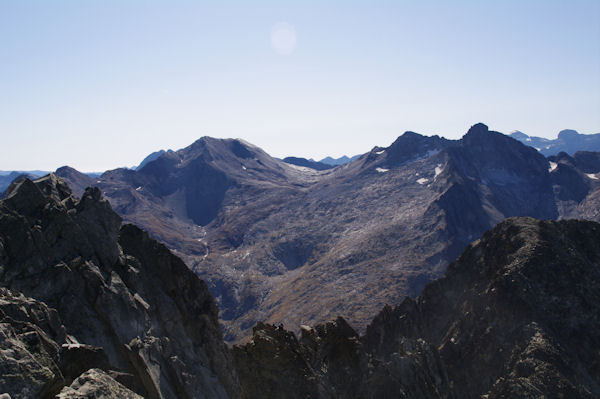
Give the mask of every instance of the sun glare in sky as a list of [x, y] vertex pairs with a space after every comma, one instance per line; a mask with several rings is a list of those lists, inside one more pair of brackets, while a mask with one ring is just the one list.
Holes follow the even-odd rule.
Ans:
[[0, 136], [2, 144], [0, 170], [53, 170], [66, 164], [82, 171], [99, 171], [137, 164], [148, 154], [161, 149], [182, 149], [202, 136], [243, 138], [276, 157], [295, 156], [318, 159], [365, 153], [375, 146], [387, 146], [406, 130], [458, 139], [476, 122], [486, 123], [491, 129], [506, 133], [517, 129], [529, 135], [554, 138], [561, 129], [575, 129], [585, 134], [600, 132], [600, 0], [396, 1], [261, 2], [162, 0], [68, 0], [42, 1], [0, 0]]
[[292, 53], [296, 45], [296, 32], [293, 26], [288, 23], [284, 22], [280, 22], [273, 26], [271, 30], [271, 43], [274, 50], [278, 53], [284, 55], [288, 55]]

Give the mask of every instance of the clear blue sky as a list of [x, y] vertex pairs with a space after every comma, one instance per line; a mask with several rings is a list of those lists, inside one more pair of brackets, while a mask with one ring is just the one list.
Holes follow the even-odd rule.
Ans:
[[458, 139], [472, 124], [480, 121], [501, 132], [520, 130], [530, 135], [555, 137], [560, 129], [571, 128], [586, 134], [600, 132], [600, 0], [538, 1], [378, 1], [300, 2], [105, 1], [81, 0], [66, 1], [0, 0], [0, 170], [27, 169], [53, 170], [65, 163], [83, 171], [97, 171], [138, 164], [147, 153], [160, 149], [185, 147], [201, 136], [244, 138], [278, 157], [290, 155], [318, 158], [366, 152], [376, 145], [386, 146], [406, 130]]

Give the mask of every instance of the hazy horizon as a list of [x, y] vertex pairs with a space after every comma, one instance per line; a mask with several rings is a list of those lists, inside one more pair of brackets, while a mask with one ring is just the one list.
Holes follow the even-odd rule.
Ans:
[[518, 129], [531, 136], [555, 138], [560, 130], [571, 129], [587, 134], [600, 132], [600, 1], [507, 1], [499, 3], [467, 1], [381, 2], [282, 3], [261, 2], [250, 5], [235, 2], [149, 1], [0, 1], [0, 132], [4, 149], [0, 170], [53, 170], [66, 164], [86, 173], [135, 165], [153, 151], [184, 148], [202, 136], [243, 138], [275, 157], [295, 156], [317, 159], [364, 153], [376, 145], [387, 146], [406, 130], [457, 139], [477, 121], [505, 134]]

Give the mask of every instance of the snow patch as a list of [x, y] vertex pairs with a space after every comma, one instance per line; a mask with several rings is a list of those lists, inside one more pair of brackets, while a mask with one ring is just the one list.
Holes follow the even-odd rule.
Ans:
[[535, 147], [535, 148], [538, 152], [541, 151], [541, 148], [539, 148]]
[[531, 142], [532, 140], [532, 139], [528, 137], [526, 140], [527, 142]]
[[243, 171], [244, 170], [246, 170], [248, 169], [244, 166], [242, 166]]
[[384, 150], [380, 150], [382, 151], [375, 152], [375, 154], [380, 155], [384, 153], [386, 151]]
[[554, 171], [557, 167], [557, 163], [555, 162], [550, 161], [549, 164], [550, 166], [548, 170], [550, 172]]
[[443, 170], [442, 165], [443, 164], [438, 164], [435, 169], [435, 174], [434, 179], [440, 174], [441, 174]]
[[134, 190], [138, 191], [142, 190], [142, 186], [139, 186]]
[[598, 180], [598, 176], [597, 178], [595, 174], [585, 174], [590, 178], [596, 180]]
[[285, 163], [286, 166], [296, 170], [304, 172], [314, 173], [317, 172], [313, 169], [307, 167], [301, 166], [296, 165], [292, 164]]
[[389, 169], [386, 169], [378, 167], [377, 166], [376, 171], [380, 173], [384, 173], [389, 171]]
[[417, 180], [417, 183], [421, 185], [425, 184], [430, 180], [426, 178], [421, 178]]

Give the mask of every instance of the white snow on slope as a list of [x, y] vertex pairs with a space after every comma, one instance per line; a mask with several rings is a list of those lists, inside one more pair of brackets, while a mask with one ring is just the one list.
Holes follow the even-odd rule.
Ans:
[[295, 165], [293, 164], [289, 164], [285, 163], [286, 166], [299, 171], [305, 172], [309, 172], [313, 173], [317, 172], [314, 169], [302, 166]]
[[442, 168], [442, 164], [438, 164], [435, 169], [435, 174], [434, 179], [441, 173], [443, 169]]
[[421, 185], [422, 185], [428, 182], [430, 180], [426, 178], [421, 178], [417, 180], [417, 183]]
[[386, 169], [378, 167], [377, 166], [376, 171], [380, 173], [384, 173], [389, 171], [389, 169]]
[[554, 171], [557, 167], [557, 163], [553, 162], [550, 161], [549, 164], [550, 166], [548, 170], [550, 172]]
[[384, 153], [386, 151], [384, 150], [380, 150], [382, 151], [375, 152], [375, 154], [380, 155]]
[[596, 180], [598, 180], [598, 176], [597, 178], [595, 174], [585, 174], [590, 178]]

